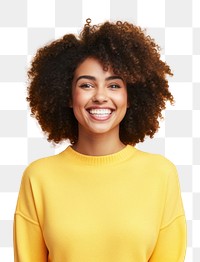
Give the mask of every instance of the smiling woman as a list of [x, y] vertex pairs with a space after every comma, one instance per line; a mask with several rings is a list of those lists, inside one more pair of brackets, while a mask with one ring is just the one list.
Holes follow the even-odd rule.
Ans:
[[186, 225], [177, 172], [175, 166], [165, 157], [140, 151], [134, 147], [139, 142], [144, 141], [145, 136], [153, 137], [159, 126], [158, 120], [167, 101], [173, 103], [173, 97], [168, 88], [167, 75], [172, 75], [169, 66], [160, 59], [158, 45], [139, 28], [129, 23], [119, 21], [115, 23], [107, 22], [91, 27], [89, 18], [79, 36], [69, 34], [38, 50], [29, 70], [28, 100], [32, 113], [36, 118], [47, 136], [48, 141], [56, 143], [68, 139], [72, 144], [59, 154], [34, 161], [24, 171], [14, 219], [14, 244], [15, 262], [56, 262], [60, 261], [77, 262], [183, 262], [186, 248]]

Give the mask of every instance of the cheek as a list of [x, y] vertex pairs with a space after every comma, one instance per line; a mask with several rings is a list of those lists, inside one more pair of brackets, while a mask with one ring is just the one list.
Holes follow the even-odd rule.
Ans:
[[125, 91], [123, 92], [119, 95], [115, 97], [115, 99], [116, 103], [120, 106], [123, 106], [127, 107], [128, 101], [127, 93]]
[[73, 107], [76, 106], [84, 104], [85, 100], [85, 97], [83, 93], [77, 90], [73, 92], [72, 97], [72, 101]]
[[81, 90], [75, 90], [73, 94], [72, 95], [72, 108], [75, 116], [79, 123], [83, 119], [83, 115], [85, 118], [85, 108], [87, 107], [88, 103], [89, 102], [91, 97], [90, 96], [89, 92], [84, 92]]

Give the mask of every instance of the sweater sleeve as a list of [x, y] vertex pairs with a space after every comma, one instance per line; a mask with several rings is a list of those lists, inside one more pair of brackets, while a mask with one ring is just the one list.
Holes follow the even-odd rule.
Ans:
[[169, 172], [167, 181], [165, 201], [164, 206], [162, 219], [160, 228], [155, 248], [149, 262], [161, 262], [165, 261], [170, 262], [183, 262], [185, 257], [186, 247], [186, 240], [187, 236], [186, 231], [186, 221], [183, 206], [180, 189], [178, 176], [176, 168], [172, 163], [168, 169]]
[[185, 220], [184, 216], [181, 216], [177, 218], [167, 226], [164, 228], [160, 230], [157, 242], [156, 247], [154, 250], [153, 254], [150, 259], [149, 262], [161, 262], [165, 261], [170, 262], [183, 262], [185, 257], [186, 245], [186, 227]]
[[48, 251], [46, 247], [38, 217], [37, 205], [36, 202], [34, 189], [29, 176], [29, 172], [26, 170], [23, 176], [22, 180], [19, 194], [14, 219], [14, 230], [13, 235], [14, 239], [14, 261], [17, 262], [36, 262], [34, 261], [47, 262], [48, 260]]

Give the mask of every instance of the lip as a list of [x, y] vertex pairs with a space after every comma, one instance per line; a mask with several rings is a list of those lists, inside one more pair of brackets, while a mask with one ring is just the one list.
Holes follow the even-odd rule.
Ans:
[[86, 110], [88, 111], [92, 109], [108, 109], [112, 111], [116, 110], [115, 109], [111, 107], [104, 107], [94, 106], [90, 106], [92, 107], [87, 107]]

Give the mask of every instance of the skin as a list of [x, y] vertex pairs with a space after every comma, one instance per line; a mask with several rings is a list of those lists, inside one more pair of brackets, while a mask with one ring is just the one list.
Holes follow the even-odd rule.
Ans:
[[76, 68], [72, 86], [72, 107], [76, 118], [78, 122], [78, 141], [72, 148], [82, 154], [98, 156], [101, 155], [106, 155], [115, 153], [124, 148], [126, 146], [120, 141], [119, 134], [119, 126], [126, 113], [128, 105], [127, 100], [127, 94], [126, 83], [121, 77], [114, 74], [110, 67], [108, 71], [104, 71], [102, 66], [98, 60], [94, 58], [87, 58]]

